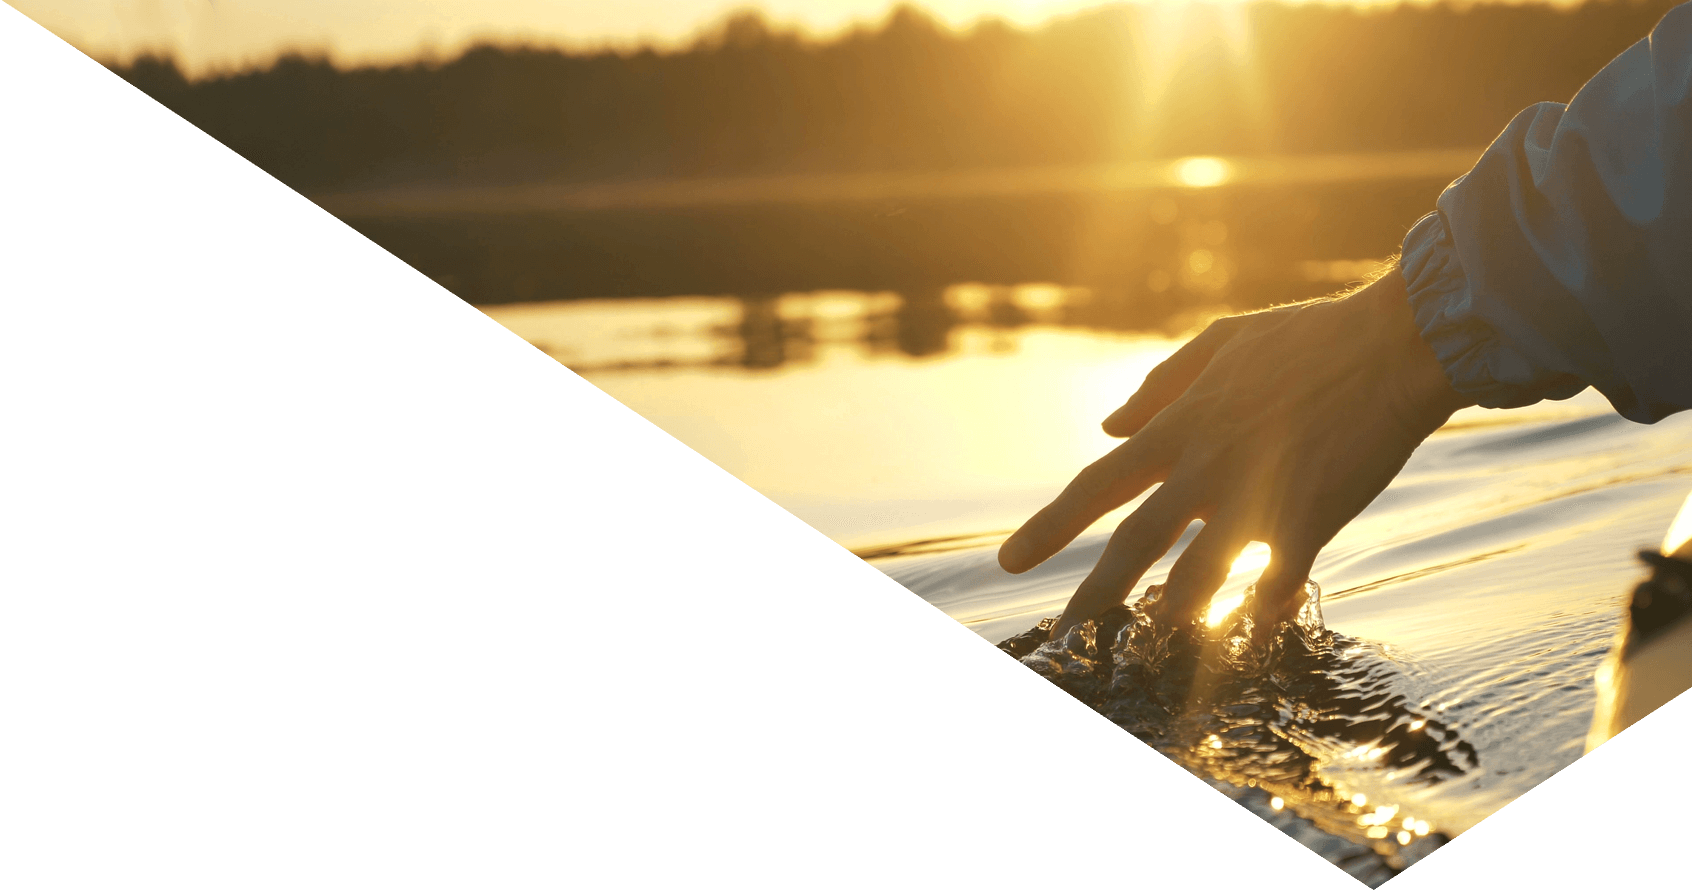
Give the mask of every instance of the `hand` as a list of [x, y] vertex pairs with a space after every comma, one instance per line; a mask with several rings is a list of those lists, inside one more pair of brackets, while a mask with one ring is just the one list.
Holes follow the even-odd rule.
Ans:
[[1139, 390], [1103, 423], [1106, 433], [1130, 440], [1083, 470], [1057, 499], [1024, 524], [999, 549], [1000, 565], [1018, 574], [1048, 559], [1105, 514], [1163, 482], [1115, 531], [1099, 561], [1065, 608], [1053, 632], [1054, 639], [1124, 600], [1141, 577], [1171, 547], [1194, 518], [1206, 522], [1171, 569], [1161, 602], [1172, 611], [1193, 614], [1206, 608], [1241, 551], [1253, 540], [1268, 544], [1272, 559], [1258, 582], [1259, 609], [1275, 621], [1289, 619], [1318, 552], [1389, 484], [1417, 446], [1456, 410], [1474, 403], [1453, 390], [1413, 323], [1401, 274], [1395, 267], [1380, 280], [1347, 297], [1319, 300], [1218, 320], [1151, 372]]

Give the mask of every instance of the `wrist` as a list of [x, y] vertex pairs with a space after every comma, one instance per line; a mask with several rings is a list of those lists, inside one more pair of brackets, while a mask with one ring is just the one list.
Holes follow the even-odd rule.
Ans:
[[1476, 405], [1476, 401], [1456, 390], [1417, 326], [1408, 299], [1407, 286], [1396, 262], [1384, 275], [1351, 297], [1363, 305], [1374, 338], [1369, 340], [1392, 359], [1388, 380], [1396, 399], [1407, 416], [1432, 432], [1458, 410]]

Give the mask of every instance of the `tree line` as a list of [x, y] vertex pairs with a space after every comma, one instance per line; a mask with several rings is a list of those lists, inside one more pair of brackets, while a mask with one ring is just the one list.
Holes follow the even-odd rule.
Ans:
[[960, 32], [945, 28], [914, 7], [899, 8], [883, 22], [824, 40], [772, 27], [755, 13], [736, 13], [689, 47], [575, 53], [541, 46], [480, 45], [449, 61], [339, 69], [322, 58], [288, 55], [266, 67], [190, 81], [170, 58], [146, 57], [113, 68], [124, 78], [296, 189], [309, 192], [413, 182], [500, 182], [944, 169], [1113, 162], [1144, 157], [1484, 146], [1519, 109], [1539, 100], [1565, 101], [1603, 64], [1649, 31], [1674, 0], [1603, 0], [1568, 9], [1539, 5], [1400, 5], [1382, 9], [1262, 2], [1239, 8], [1194, 6], [1179, 20], [1139, 5], [1108, 6], [1024, 30], [990, 21]]

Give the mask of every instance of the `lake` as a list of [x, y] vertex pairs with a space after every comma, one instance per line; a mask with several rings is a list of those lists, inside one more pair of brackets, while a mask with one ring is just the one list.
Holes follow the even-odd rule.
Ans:
[[[1421, 446], [1395, 481], [1322, 552], [1313, 572], [1332, 650], [1283, 686], [1234, 693], [1230, 704], [1192, 723], [1154, 724], [1129, 700], [1096, 697], [1094, 708], [1371, 886], [1580, 758], [1594, 708], [1594, 671], [1613, 641], [1628, 594], [1645, 570], [1634, 553], [1657, 546], [1692, 487], [1692, 412], [1648, 426], [1623, 420], [1591, 389], [1574, 398], [1509, 411], [1466, 409]], [[1110, 531], [1139, 501], [1107, 516], [1045, 564], [1017, 577], [998, 570], [997, 544], [1114, 444], [1099, 424], [1184, 337], [1224, 305], [1191, 303], [1159, 333], [1082, 326], [1091, 291], [1039, 283], [999, 286], [965, 283], [939, 290], [925, 307], [889, 291], [812, 291], [750, 299], [733, 296], [485, 305], [482, 311], [990, 642], [1004, 642], [1059, 612], [1102, 551]], [[1257, 544], [1243, 555], [1218, 597], [1239, 596], [1267, 559]], [[1310, 261], [1310, 280], [1367, 269], [1366, 261]], [[1135, 597], [1161, 581], [1195, 527], [1136, 585]]]

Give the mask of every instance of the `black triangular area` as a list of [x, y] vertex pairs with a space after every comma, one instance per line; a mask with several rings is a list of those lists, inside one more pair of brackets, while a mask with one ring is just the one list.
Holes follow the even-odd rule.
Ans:
[[[613, 778], [637, 807], [665, 831], [681, 822], [738, 823], [773, 850], [865, 859], [896, 851], [925, 865], [1012, 865], [1007, 883], [1056, 872], [1113, 876], [1146, 859], [1149, 881], [1173, 866], [1172, 884], [1214, 884], [1213, 869], [1295, 873], [1300, 885], [1349, 889], [1352, 882], [808, 527], [9, 8], [5, 63], [19, 91], [11, 121], [22, 186], [16, 256], [41, 276], [51, 335], [69, 334], [96, 387], [65, 410], [101, 413], [114, 447], [112, 481], [134, 477], [131, 494], [225, 512], [194, 532], [249, 578], [338, 583], [291, 598], [364, 638], [364, 665], [345, 664], [354, 690], [362, 670], [382, 667], [385, 699], [421, 705], [446, 741], [507, 759], [486, 774], [559, 795], [578, 779]], [[1590, 758], [1553, 780], [1563, 817], [1622, 836]], [[1486, 865], [1472, 847], [1441, 852], [1407, 876], [1453, 883]], [[1579, 830], [1544, 865], [1608, 858]], [[1634, 730], [1595, 757], [1618, 773], [1646, 730]], [[1664, 841], [1668, 824], [1625, 828]], [[595, 756], [574, 765], [567, 744]]]

